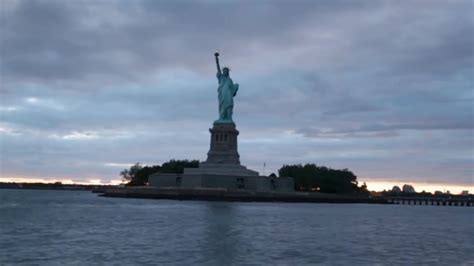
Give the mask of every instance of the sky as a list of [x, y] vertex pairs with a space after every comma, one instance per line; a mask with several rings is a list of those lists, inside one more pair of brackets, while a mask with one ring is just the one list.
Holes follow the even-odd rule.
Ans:
[[206, 159], [210, 138], [209, 129], [218, 117], [216, 68], [213, 53], [219, 49], [221, 64], [231, 67], [231, 78], [241, 86], [234, 100], [234, 120], [239, 131], [239, 151], [242, 164], [263, 174], [275, 173], [283, 164], [312, 163], [338, 169], [348, 168], [371, 188], [390, 188], [394, 184], [415, 183], [415, 189], [474, 189], [474, 38], [473, 1], [245, 1], [92, 1], [32, 1], [0, 0], [0, 180], [63, 180], [69, 182], [117, 182], [119, 171], [137, 162], [147, 165], [160, 164], [170, 159]]

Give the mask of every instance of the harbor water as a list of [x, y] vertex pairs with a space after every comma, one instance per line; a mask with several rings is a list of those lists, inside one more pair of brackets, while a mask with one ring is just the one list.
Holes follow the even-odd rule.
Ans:
[[474, 208], [439, 206], [356, 204], [255, 203], [188, 201], [104, 198], [87, 191], [24, 190], [9, 189], [0, 189], [0, 265], [170, 265], [420, 265], [474, 265]]

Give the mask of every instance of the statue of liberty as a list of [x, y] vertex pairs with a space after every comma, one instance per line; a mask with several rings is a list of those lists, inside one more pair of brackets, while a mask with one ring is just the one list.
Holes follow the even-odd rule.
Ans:
[[232, 80], [229, 76], [230, 69], [228, 67], [224, 67], [221, 72], [218, 58], [219, 54], [218, 52], [215, 52], [215, 56], [217, 68], [218, 90], [219, 112], [219, 119], [214, 122], [217, 123], [233, 123], [232, 117], [233, 111], [233, 98], [236, 94], [239, 88], [238, 83], [234, 84]]

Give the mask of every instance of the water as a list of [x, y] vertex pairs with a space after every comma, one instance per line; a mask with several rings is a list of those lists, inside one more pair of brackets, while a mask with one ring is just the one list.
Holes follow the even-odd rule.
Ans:
[[411, 265], [419, 264], [434, 265], [474, 265], [474, 208], [463, 207], [349, 204], [236, 203], [103, 198], [89, 192], [78, 191], [0, 190], [0, 265], [20, 264], [49, 265], [92, 265], [96, 264], [135, 265], [158, 264], [199, 265], [260, 265], [264, 264], [291, 265], [319, 264], [324, 265]]

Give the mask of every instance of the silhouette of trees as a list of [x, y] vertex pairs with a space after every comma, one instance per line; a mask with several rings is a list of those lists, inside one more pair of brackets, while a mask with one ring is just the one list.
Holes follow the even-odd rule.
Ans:
[[136, 174], [143, 168], [141, 164], [138, 162], [131, 166], [129, 170], [127, 169], [122, 170], [120, 173], [121, 176], [123, 181], [128, 181], [132, 182], [135, 178]]
[[139, 163], [134, 164], [130, 169], [125, 169], [120, 172], [123, 181], [128, 182], [127, 185], [132, 186], [142, 186], [148, 184], [148, 177], [152, 174], [159, 172], [164, 173], [183, 173], [184, 168], [196, 168], [200, 165], [198, 160], [175, 160], [173, 159], [169, 161], [162, 164], [164, 165], [143, 166]]
[[413, 186], [409, 184], [404, 184], [402, 188], [402, 191], [405, 193], [416, 193], [416, 192]]
[[166, 162], [162, 165], [161, 172], [164, 173], [183, 173], [184, 168], [198, 168], [199, 166], [199, 160], [177, 160], [173, 159], [167, 162]]
[[416, 193], [416, 192], [413, 186], [409, 184], [404, 184], [401, 189], [399, 186], [392, 186], [394, 187], [390, 190], [386, 191], [384, 190], [382, 194], [385, 196], [414, 196], [419, 195], [417, 196], [427, 195], [431, 195], [431, 193], [427, 193], [423, 191], [422, 193]]
[[393, 186], [393, 188], [391, 190], [392, 193], [395, 194], [400, 194], [402, 191], [399, 186]]
[[121, 171], [119, 175], [122, 176], [122, 181], [125, 182], [126, 182], [131, 180], [131, 176], [129, 174], [129, 170], [127, 169], [125, 169]]
[[135, 174], [133, 179], [130, 181], [128, 185], [137, 186], [142, 186], [147, 184], [148, 182], [148, 176], [156, 172], [159, 172], [162, 166], [156, 165], [153, 166], [146, 166], [142, 168]]
[[338, 170], [329, 168], [324, 166], [318, 166], [314, 164], [306, 164], [304, 165], [298, 164], [296, 165], [285, 165], [278, 171], [280, 177], [293, 177], [295, 182], [295, 189], [299, 191], [317, 191], [327, 193], [337, 193], [341, 194], [354, 193], [368, 193], [365, 183], [359, 188], [357, 178], [352, 172], [347, 169]]

